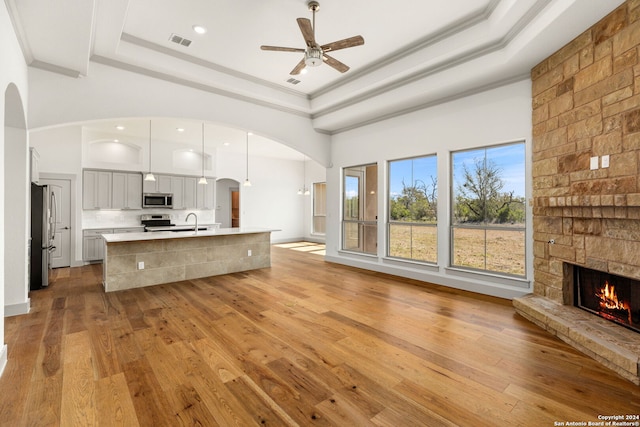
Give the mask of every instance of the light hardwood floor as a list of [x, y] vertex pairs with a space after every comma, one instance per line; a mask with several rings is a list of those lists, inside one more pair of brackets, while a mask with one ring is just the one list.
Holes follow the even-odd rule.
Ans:
[[105, 425], [144, 426], [178, 425], [229, 426], [234, 425], [435, 426], [553, 426], [566, 421], [598, 421], [598, 415], [640, 415], [640, 389], [514, 313], [511, 302], [323, 262], [322, 256], [291, 249], [272, 247], [272, 268], [106, 294], [100, 286], [100, 265], [57, 270], [50, 288], [31, 293], [32, 313], [5, 319], [9, 361], [0, 381], [0, 426], [54, 425], [71, 426]]

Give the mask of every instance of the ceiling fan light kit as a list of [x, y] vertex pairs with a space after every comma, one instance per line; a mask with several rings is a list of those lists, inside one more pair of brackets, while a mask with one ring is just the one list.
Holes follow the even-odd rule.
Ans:
[[298, 18], [297, 22], [306, 44], [306, 48], [296, 48], [262, 45], [261, 50], [292, 52], [304, 53], [303, 57], [290, 73], [292, 75], [299, 75], [306, 66], [315, 67], [320, 66], [323, 62], [340, 72], [343, 73], [349, 70], [348, 66], [332, 57], [328, 56], [327, 52], [363, 45], [364, 41], [363, 37], [359, 35], [348, 38], [323, 45], [319, 45], [316, 41], [315, 36], [315, 14], [319, 9], [319, 3], [316, 1], [310, 1], [307, 6], [312, 13], [313, 24], [308, 18]]

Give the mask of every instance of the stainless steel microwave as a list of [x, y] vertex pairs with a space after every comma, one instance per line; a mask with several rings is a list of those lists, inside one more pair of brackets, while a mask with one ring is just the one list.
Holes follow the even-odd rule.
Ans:
[[169, 193], [143, 193], [142, 208], [173, 208], [172, 204], [173, 194]]

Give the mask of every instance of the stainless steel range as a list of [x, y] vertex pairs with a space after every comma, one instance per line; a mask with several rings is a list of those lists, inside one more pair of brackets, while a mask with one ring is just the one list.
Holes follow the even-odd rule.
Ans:
[[[140, 216], [141, 224], [145, 226], [145, 232], [151, 232], [170, 231], [174, 232], [187, 231], [191, 231], [195, 230], [195, 225], [178, 225], [171, 223], [171, 214], [146, 214]], [[207, 230], [208, 226], [199, 226], [197, 230]]]
[[176, 225], [171, 223], [171, 214], [145, 214], [140, 216], [141, 224], [145, 226], [145, 231], [149, 232], [152, 231], [170, 231]]

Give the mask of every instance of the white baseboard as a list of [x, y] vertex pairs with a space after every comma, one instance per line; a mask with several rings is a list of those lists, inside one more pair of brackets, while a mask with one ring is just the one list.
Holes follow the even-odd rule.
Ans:
[[30, 299], [27, 299], [27, 301], [23, 303], [6, 305], [5, 304], [4, 310], [5, 317], [9, 317], [19, 315], [28, 314], [30, 310]]
[[7, 352], [7, 346], [8, 345], [4, 344], [1, 351], [0, 352], [0, 377], [4, 371], [4, 369], [7, 365], [7, 359], [8, 361]]
[[0, 376], [1, 376], [7, 364], [8, 358], [8, 349], [6, 344], [4, 344], [0, 352]]

